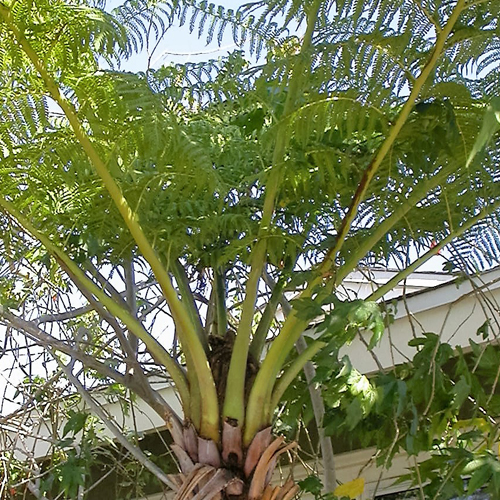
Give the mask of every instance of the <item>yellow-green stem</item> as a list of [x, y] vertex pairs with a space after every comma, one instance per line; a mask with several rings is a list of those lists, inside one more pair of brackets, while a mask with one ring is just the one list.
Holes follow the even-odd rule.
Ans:
[[278, 380], [272, 393], [269, 409], [264, 410], [269, 419], [270, 418], [282, 397], [284, 392], [297, 376], [304, 367], [308, 361], [312, 359], [317, 352], [327, 345], [326, 343], [321, 341], [314, 341], [294, 360], [290, 366]]
[[386, 283], [381, 286], [366, 299], [368, 301], [375, 301], [383, 297], [388, 292], [393, 289], [396, 285], [407, 277], [440, 251], [454, 239], [461, 235], [468, 229], [495, 211], [500, 208], [500, 202], [499, 202], [486, 206], [479, 214], [465, 222], [434, 246]]
[[274, 339], [262, 365], [261, 365], [251, 389], [247, 405], [247, 419], [244, 431], [244, 442], [247, 446], [251, 441], [256, 433], [265, 425], [270, 423], [267, 418], [265, 409], [270, 407], [270, 402], [273, 388], [277, 376], [290, 351], [289, 344], [293, 345], [303, 332], [308, 326], [309, 322], [298, 318], [296, 313], [293, 309], [284, 324], [278, 336]]
[[351, 203], [348, 212], [342, 222], [337, 234], [335, 244], [327, 254], [319, 268], [319, 274], [322, 275], [328, 272], [335, 264], [336, 258], [338, 253], [342, 247], [353, 221], [356, 216], [358, 208], [366, 193], [375, 174], [393, 145], [414, 106], [422, 88], [433, 70], [445, 46], [446, 41], [463, 9], [465, 5], [465, 0], [459, 0], [455, 8], [442, 31], [438, 34], [432, 55], [416, 80], [410, 94], [390, 132], [372, 161], [366, 170]]
[[[306, 60], [307, 52], [310, 47], [319, 9], [321, 5], [321, 0], [315, 0], [309, 9], [306, 31], [304, 35], [299, 57], [299, 61], [294, 69], [283, 113], [284, 119], [278, 128], [276, 143], [273, 153], [271, 173], [267, 181], [261, 222], [257, 241], [251, 255], [251, 268], [249, 278], [246, 285], [246, 292], [242, 307], [242, 313], [231, 358], [224, 401], [223, 416], [235, 419], [243, 426], [245, 418], [255, 419], [254, 415], [245, 412], [245, 386], [246, 368], [251, 336], [259, 280], [266, 261], [267, 249], [267, 240], [282, 177], [282, 164], [287, 142], [286, 117], [293, 111], [307, 67]], [[269, 379], [268, 384], [272, 383]]]
[[196, 303], [187, 278], [185, 269], [179, 259], [177, 259], [172, 263], [170, 263], [170, 269], [176, 281], [183, 303], [191, 317], [191, 321], [195, 327], [198, 336], [203, 346], [205, 351], [208, 351], [208, 345], [206, 336], [203, 330], [203, 326]]
[[189, 350], [193, 359], [202, 398], [202, 418], [200, 434], [217, 442], [219, 441], [219, 413], [217, 395], [212, 375], [203, 346], [197, 335], [189, 314], [179, 299], [168, 274], [146, 237], [139, 223], [137, 214], [133, 212], [107, 167], [90, 140], [81, 123], [73, 106], [62, 94], [57, 84], [27, 40], [22, 34], [14, 23], [10, 12], [8, 8], [0, 4], [0, 13], [13, 35], [40, 75], [50, 95], [60, 106], [69, 122], [77, 139], [101, 178], [108, 192], [118, 209], [143, 256], [148, 262], [164, 294], [179, 332], [179, 337], [185, 349]]
[[270, 327], [275, 315], [277, 307], [281, 299], [285, 282], [281, 279], [274, 287], [271, 297], [267, 303], [250, 346], [250, 352], [254, 359], [259, 360], [261, 356]]
[[246, 368], [247, 364], [248, 352], [256, 299], [258, 283], [260, 278], [259, 265], [259, 261], [264, 262], [266, 249], [265, 245], [258, 242], [253, 252], [252, 257], [252, 268], [246, 284], [246, 294], [243, 304], [243, 308], [231, 357], [230, 366], [228, 373], [223, 412], [223, 417], [237, 420], [239, 425], [243, 425], [245, 413], [245, 404], [244, 400]]
[[[391, 228], [409, 212], [412, 208], [416, 207], [418, 202], [424, 198], [430, 190], [439, 185], [450, 173], [445, 167], [439, 173], [419, 183], [411, 194], [396, 208], [394, 212], [380, 223], [375, 226], [372, 234], [365, 235], [359, 246], [350, 253], [343, 264], [334, 275], [334, 286], [339, 285], [351, 271], [355, 268], [358, 263], [373, 247], [381, 238], [389, 232]], [[322, 279], [318, 276], [317, 280]]]
[[224, 336], [226, 333], [228, 328], [227, 321], [226, 298], [226, 288], [224, 272], [220, 269], [214, 269], [215, 305], [216, 328], [215, 333], [220, 336]]

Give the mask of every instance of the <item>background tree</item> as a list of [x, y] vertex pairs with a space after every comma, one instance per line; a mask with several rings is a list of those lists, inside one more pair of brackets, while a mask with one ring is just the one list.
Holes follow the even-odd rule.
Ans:
[[[480, 223], [494, 226], [498, 217], [498, 73], [492, 70], [498, 60], [498, 1], [255, 2], [235, 11], [203, 2], [166, 3], [130, 1], [109, 14], [102, 1], [10, 1], [0, 2], [2, 118], [0, 122], [2, 237], [2, 318], [10, 337], [41, 345], [40, 356], [53, 355], [61, 373], [88, 399], [85, 381], [97, 374], [134, 392], [159, 413], [170, 430], [182, 473], [168, 477], [146, 459], [149, 468], [181, 497], [291, 498], [298, 489], [292, 480], [275, 489], [267, 484], [277, 458], [294, 446], [270, 435], [273, 415], [285, 391], [304, 365], [321, 351], [321, 359], [335, 359], [339, 346], [350, 339], [353, 327], [373, 329], [375, 344], [388, 318], [374, 302], [440, 250]], [[250, 64], [239, 50], [215, 62], [149, 68], [143, 73], [120, 72], [120, 61], [167, 35], [176, 20], [210, 40], [230, 29], [235, 42], [255, 57]], [[354, 268], [372, 263], [400, 263], [402, 271], [365, 301], [341, 301], [342, 282]], [[178, 417], [149, 382], [151, 373], [167, 374], [179, 393], [184, 415]], [[319, 337], [308, 340], [299, 357], [290, 354], [312, 320], [324, 315]], [[285, 320], [278, 320], [275, 313], [283, 295], [296, 297]]]

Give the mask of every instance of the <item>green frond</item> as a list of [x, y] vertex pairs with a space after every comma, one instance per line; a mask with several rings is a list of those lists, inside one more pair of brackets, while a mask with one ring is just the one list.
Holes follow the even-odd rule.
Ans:
[[3, 112], [0, 118], [0, 145], [3, 149], [4, 155], [16, 148], [19, 144], [33, 139], [38, 135], [46, 131], [49, 125], [47, 101], [45, 98], [39, 98], [17, 91], [0, 91], [0, 100]]
[[173, 103], [183, 103], [187, 106], [197, 107], [216, 101], [228, 103], [232, 100], [237, 99], [243, 94], [248, 92], [252, 87], [256, 79], [256, 68], [249, 68], [248, 62], [241, 51], [235, 51], [221, 58], [200, 63], [188, 63], [163, 66], [158, 69], [148, 72], [149, 83], [155, 92], [161, 93]]
[[79, 2], [47, 1], [34, 2], [13, 2], [10, 11], [14, 22], [23, 27], [23, 34], [38, 54], [43, 54], [49, 68], [59, 71], [62, 77], [71, 66], [83, 68], [90, 65], [95, 65], [97, 57], [102, 57], [111, 62], [124, 54], [126, 47], [125, 31], [112, 15], [98, 8], [89, 7]]
[[177, 2], [167, 3], [145, 0], [127, 0], [121, 5], [117, 7], [113, 10], [113, 15], [127, 32], [127, 52], [129, 53], [142, 51], [148, 43], [156, 43], [159, 39], [163, 37], [168, 29], [172, 24]]
[[247, 10], [244, 6], [236, 10], [217, 5], [206, 0], [188, 0], [180, 2], [179, 11], [180, 26], [189, 23], [190, 32], [197, 30], [199, 39], [206, 32], [206, 44], [210, 43], [215, 36], [220, 46], [227, 28], [231, 28], [231, 33], [234, 43], [241, 47], [247, 42], [251, 54], [255, 53], [258, 59], [264, 47], [272, 46], [276, 44], [279, 32], [282, 28], [278, 29], [278, 24], [263, 17], [257, 18]]
[[177, 20], [181, 26], [187, 25], [191, 33], [196, 32], [199, 38], [204, 36], [208, 45], [215, 37], [220, 45], [227, 30], [231, 31], [232, 39], [236, 45], [241, 46], [248, 43], [251, 53], [255, 53], [258, 57], [264, 47], [275, 45], [279, 31], [278, 26], [275, 22], [269, 22], [263, 17], [257, 18], [244, 7], [236, 10], [212, 3], [206, 0], [197, 1], [191, 0], [175, 1], [167, 4], [155, 1], [139, 0], [127, 0], [124, 4], [114, 9], [113, 14], [125, 29], [128, 35], [127, 48], [129, 52], [142, 50], [153, 33], [153, 40], [158, 40], [163, 37], [173, 22]]
[[491, 216], [486, 218], [468, 231], [459, 239], [454, 242], [450, 247], [450, 256], [449, 261], [453, 271], [460, 270], [469, 274], [499, 265], [500, 261], [500, 213], [497, 212]]

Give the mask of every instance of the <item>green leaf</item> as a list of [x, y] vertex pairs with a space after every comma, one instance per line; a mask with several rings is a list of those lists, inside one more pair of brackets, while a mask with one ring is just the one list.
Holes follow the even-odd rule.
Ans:
[[56, 444], [59, 447], [64, 449], [65, 448], [72, 447], [74, 443], [74, 438], [70, 437], [58, 441]]
[[348, 406], [346, 412], [346, 422], [349, 430], [354, 429], [363, 417], [363, 410], [359, 399], [355, 398]]
[[70, 416], [64, 427], [63, 432], [63, 436], [66, 436], [71, 431], [74, 435], [81, 431], [84, 427], [89, 414], [84, 412], [73, 412]]
[[402, 380], [397, 380], [398, 405], [397, 408], [396, 412], [396, 416], [400, 416], [403, 412], [406, 404], [407, 394], [407, 384]]
[[376, 316], [368, 326], [368, 328], [374, 333], [371, 337], [369, 342], [368, 349], [371, 350], [379, 343], [385, 330], [385, 326], [383, 318], [381, 314]]
[[487, 107], [483, 119], [483, 124], [467, 160], [466, 166], [469, 167], [477, 153], [480, 152], [493, 136], [500, 128], [500, 97], [495, 97], [491, 99], [490, 103]]
[[76, 496], [79, 486], [84, 486], [85, 482], [85, 478], [87, 471], [84, 462], [83, 462], [74, 456], [70, 456], [67, 461], [62, 464], [58, 467], [61, 487], [68, 497], [73, 498]]
[[489, 463], [485, 463], [475, 471], [469, 481], [467, 491], [468, 494], [472, 494], [482, 486], [489, 480], [492, 475], [492, 471]]
[[311, 475], [303, 480], [298, 482], [298, 484], [302, 490], [312, 494], [312, 495], [316, 496], [320, 494], [323, 487], [322, 483], [318, 476]]
[[470, 384], [466, 381], [465, 377], [462, 375], [459, 380], [455, 385], [452, 390], [454, 397], [452, 404], [452, 408], [456, 409], [460, 408], [470, 393], [471, 388]]
[[300, 319], [311, 320], [320, 316], [323, 312], [321, 306], [314, 300], [310, 298], [300, 298], [300, 299], [291, 300], [291, 304], [297, 315]]
[[416, 337], [418, 338], [411, 339], [408, 343], [409, 346], [412, 347], [417, 347], [425, 344], [427, 340], [428, 339], [426, 339], [422, 337]]
[[483, 340], [487, 339], [489, 335], [490, 324], [489, 320], [487, 320], [476, 330], [476, 335], [481, 336]]

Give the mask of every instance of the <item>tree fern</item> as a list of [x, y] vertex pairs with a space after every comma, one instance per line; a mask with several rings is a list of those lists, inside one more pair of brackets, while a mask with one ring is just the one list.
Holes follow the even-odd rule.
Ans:
[[[323, 307], [358, 311], [359, 302], [343, 304], [343, 282], [352, 270], [363, 264], [400, 263], [399, 281], [451, 241], [466, 259], [490, 266], [500, 245], [496, 227], [500, 202], [498, 191], [498, 75], [491, 69], [498, 59], [498, 2], [381, 0], [376, 2], [273, 0], [249, 4], [233, 11], [205, 1], [152, 2], [129, 0], [110, 14], [99, 3], [34, 1], [0, 3], [0, 99], [4, 112], [0, 118], [2, 237], [2, 321], [65, 354], [135, 391], [163, 417], [173, 436], [184, 468], [191, 459], [202, 466], [182, 472], [212, 471], [215, 495], [263, 494], [268, 471], [246, 472], [243, 457], [258, 434], [271, 424], [279, 397], [308, 355], [323, 349], [334, 338], [348, 339], [345, 324], [314, 341], [298, 362], [290, 359], [293, 346], [313, 318], [323, 314]], [[230, 34], [239, 49], [217, 61], [152, 68], [137, 74], [119, 71], [119, 62], [137, 50], [151, 53], [177, 23], [208, 43]], [[69, 302], [77, 288], [84, 302], [83, 323], [94, 327], [99, 340], [75, 350], [75, 325], [64, 318], [52, 332], [40, 318], [39, 296], [52, 316], [58, 314], [51, 292]], [[171, 374], [180, 391], [186, 419], [183, 425], [151, 387], [147, 376], [151, 366]], [[259, 281], [267, 269], [287, 292], [301, 294], [287, 318], [268, 319], [280, 298]], [[30, 301], [23, 319], [15, 308], [20, 301], [11, 286], [23, 282]], [[183, 357], [157, 327], [161, 322], [179, 338]], [[252, 351], [260, 352], [266, 334], [275, 335], [259, 367]], [[284, 450], [278, 438], [267, 451], [272, 461]], [[291, 498], [297, 489], [293, 485], [269, 495]], [[228, 452], [228, 435], [236, 432], [236, 452]], [[20, 277], [14, 264], [17, 258], [30, 273]], [[142, 278], [137, 284], [131, 277], [136, 270]], [[197, 442], [206, 457], [191, 448]], [[178, 363], [185, 360], [187, 375]], [[245, 51], [256, 56], [246, 61]], [[412, 262], [409, 249], [418, 255]]]

